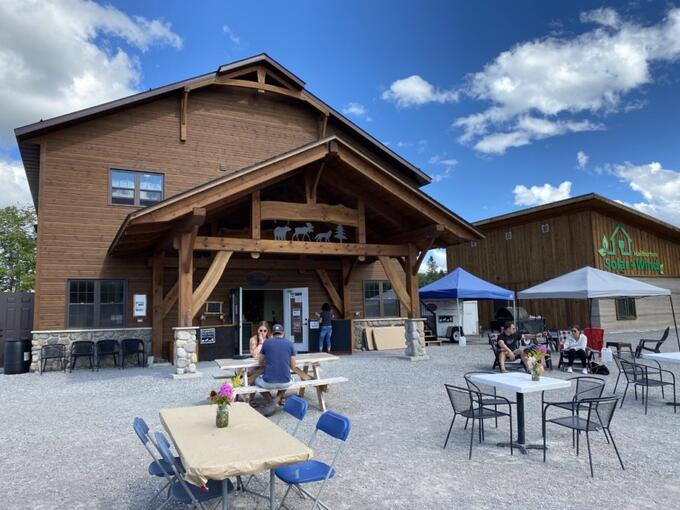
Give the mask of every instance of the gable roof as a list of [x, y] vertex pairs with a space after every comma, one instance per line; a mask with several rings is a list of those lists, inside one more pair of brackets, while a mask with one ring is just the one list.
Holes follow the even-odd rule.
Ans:
[[409, 198], [408, 202], [414, 210], [433, 218], [431, 223], [443, 225], [443, 231], [436, 235], [444, 240], [441, 244], [445, 246], [464, 240], [480, 239], [484, 236], [470, 224], [419, 189], [409, 185], [353, 147], [349, 142], [336, 136], [329, 136], [200, 185], [168, 198], [161, 202], [130, 213], [123, 222], [109, 249], [110, 254], [122, 251], [120, 247], [126, 237], [134, 236], [136, 227], [143, 229], [144, 234], [140, 244], [135, 245], [142, 250], [142, 244], [151, 246], [156, 239], [149, 235], [148, 225], [154, 224], [158, 226], [154, 231], [156, 238], [161, 236], [196, 207], [212, 207], [217, 210], [227, 201], [243, 196], [258, 187], [287, 175], [324, 158], [333, 152], [340, 160], [359, 171], [359, 166], [364, 165], [376, 171], [380, 182], [387, 190], [389, 186], [393, 193], [402, 193]]
[[529, 221], [542, 219], [547, 217], [554, 216], [581, 209], [583, 210], [592, 209], [611, 214], [636, 224], [642, 224], [669, 235], [676, 240], [680, 240], [680, 228], [595, 193], [590, 193], [526, 209], [473, 222], [476, 227], [483, 231], [487, 231], [492, 229], [519, 224]]
[[22, 157], [33, 199], [37, 208], [38, 189], [39, 157], [35, 158], [35, 144], [27, 143], [30, 138], [77, 123], [111, 113], [198, 86], [225, 74], [256, 65], [263, 65], [275, 71], [287, 84], [327, 110], [330, 118], [342, 127], [366, 142], [388, 161], [400, 169], [419, 186], [430, 183], [431, 179], [427, 174], [389, 148], [334, 109], [305, 89], [305, 82], [268, 55], [264, 53], [222, 65], [214, 72], [208, 73], [112, 101], [60, 116], [19, 127], [14, 130]]

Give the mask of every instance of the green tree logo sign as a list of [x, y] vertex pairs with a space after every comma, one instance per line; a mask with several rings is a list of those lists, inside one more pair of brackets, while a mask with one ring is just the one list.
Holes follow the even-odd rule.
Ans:
[[617, 256], [617, 247], [620, 256], [629, 257], [633, 255], [632, 240], [631, 236], [627, 232], [623, 225], [619, 224], [615, 229], [609, 239], [609, 240], [603, 235], [601, 247], [597, 250], [600, 256]]

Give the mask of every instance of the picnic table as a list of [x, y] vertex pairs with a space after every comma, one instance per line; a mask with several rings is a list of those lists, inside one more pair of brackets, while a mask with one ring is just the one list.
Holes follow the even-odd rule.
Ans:
[[[338, 356], [327, 353], [305, 353], [296, 355], [296, 368], [292, 371], [300, 378], [300, 382], [293, 383], [288, 389], [293, 390], [297, 389], [299, 396], [304, 397], [306, 387], [312, 387], [316, 389], [319, 407], [322, 411], [326, 411], [326, 406], [324, 394], [327, 390], [328, 385], [348, 381], [343, 377], [339, 377], [323, 379], [321, 375], [321, 363], [339, 360]], [[243, 359], [220, 359], [214, 360], [221, 369], [234, 371], [235, 375], [240, 375], [244, 385], [236, 389], [237, 395], [251, 395], [258, 392], [271, 391], [254, 386], [255, 376], [263, 372], [258, 359], [251, 358]], [[248, 370], [255, 372], [248, 377]]]
[[229, 509], [228, 478], [259, 473], [270, 470], [269, 498], [256, 493], [252, 493], [269, 500], [271, 509], [275, 509], [275, 468], [285, 465], [309, 460], [314, 453], [311, 449], [253, 409], [246, 403], [236, 403], [230, 405], [229, 426], [225, 428], [217, 428], [215, 424], [216, 407], [212, 405], [174, 408], [160, 410], [161, 422], [171, 438], [180, 456], [186, 472], [186, 481], [200, 487], [210, 480], [222, 481], [223, 498], [222, 503], [223, 510]]
[[[530, 374], [522, 373], [480, 373], [470, 375], [470, 380], [475, 383], [486, 385], [515, 392], [516, 396], [517, 430], [517, 441], [512, 443], [513, 447], [517, 448], [525, 455], [528, 449], [543, 449], [542, 445], [526, 443], [525, 420], [524, 393], [527, 393], [569, 388], [571, 385], [571, 381], [541, 376], [539, 381], [532, 381]], [[497, 444], [499, 446], [508, 447], [510, 443], [502, 442]]]

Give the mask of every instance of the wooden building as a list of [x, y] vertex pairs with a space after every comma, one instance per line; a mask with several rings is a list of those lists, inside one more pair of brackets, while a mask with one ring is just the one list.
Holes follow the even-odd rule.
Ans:
[[[303, 81], [265, 54], [222, 66], [215, 72], [15, 130], [38, 217], [38, 244], [34, 333], [34, 355], [45, 342], [132, 336], [148, 338], [155, 357], [172, 358], [173, 327], [214, 326], [231, 330], [240, 353], [253, 322], [272, 319], [283, 323], [300, 350], [311, 350], [309, 322], [325, 301], [331, 303], [339, 320], [358, 321], [374, 317], [419, 317], [416, 271], [428, 248], [482, 239], [478, 230], [419, 190], [430, 178], [306, 90]], [[353, 327], [338, 323], [338, 331], [353, 332]], [[392, 288], [398, 300], [383, 297]]]
[[[671, 289], [675, 301], [680, 293], [680, 229], [596, 194], [589, 194], [479, 221], [474, 224], [486, 238], [447, 248], [448, 270], [459, 266], [493, 283], [518, 291], [579, 268], [589, 266], [636, 278], [657, 286]], [[593, 326], [600, 325], [609, 331], [660, 329], [672, 324], [670, 306], [667, 298], [596, 300], [593, 306]], [[588, 325], [587, 303], [573, 300], [520, 301], [531, 315], [542, 315], [551, 329], [565, 328], [572, 323]], [[480, 303], [480, 324], [488, 327], [496, 309], [506, 303]]]

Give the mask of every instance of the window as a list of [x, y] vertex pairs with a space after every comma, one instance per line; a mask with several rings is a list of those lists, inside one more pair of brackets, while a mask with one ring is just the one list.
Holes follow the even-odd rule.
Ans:
[[67, 284], [68, 297], [67, 318], [67, 328], [109, 328], [124, 327], [125, 323], [126, 299], [126, 282], [122, 280], [69, 280]]
[[163, 174], [149, 173], [116, 169], [112, 169], [110, 179], [110, 199], [112, 204], [121, 205], [148, 206], [163, 200], [163, 182], [164, 178]]
[[215, 315], [222, 314], [222, 302], [216, 301], [207, 301], [205, 304], [205, 314]]
[[636, 311], [636, 306], [635, 299], [631, 298], [617, 298], [615, 301], [616, 314], [617, 320], [633, 320], [637, 318]]
[[364, 317], [400, 317], [400, 309], [399, 302], [393, 290], [389, 281], [367, 280], [363, 282], [364, 296]]
[[550, 229], [550, 225], [547, 223], [545, 223], [541, 225], [541, 232], [544, 234], [549, 233]]

